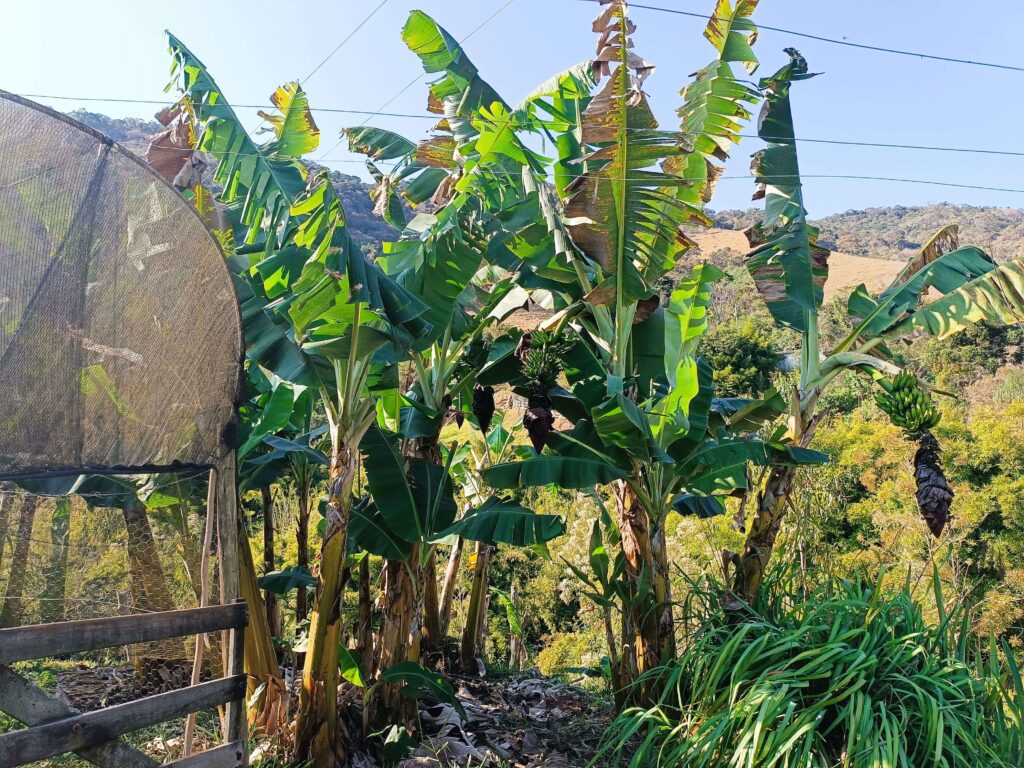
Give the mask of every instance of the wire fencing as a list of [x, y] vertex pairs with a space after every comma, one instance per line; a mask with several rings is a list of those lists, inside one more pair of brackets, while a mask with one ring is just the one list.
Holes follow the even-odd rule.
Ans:
[[[0, 486], [0, 628], [183, 609], [199, 606], [205, 505], [186, 500], [151, 511], [133, 494], [111, 499], [37, 495], [10, 483]], [[195, 640], [175, 638], [52, 660], [58, 695], [74, 706], [86, 710], [188, 685], [191, 674]], [[207, 675], [212, 674], [220, 664], [213, 652], [207, 654]], [[212, 564], [210, 583], [217, 589]]]

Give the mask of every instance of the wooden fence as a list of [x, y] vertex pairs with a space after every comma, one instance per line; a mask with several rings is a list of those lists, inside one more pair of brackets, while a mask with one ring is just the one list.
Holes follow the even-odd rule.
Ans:
[[[0, 768], [12, 768], [72, 751], [100, 768], [155, 768], [162, 764], [138, 751], [120, 738], [127, 733], [215, 706], [225, 705], [225, 745], [167, 764], [179, 768], [242, 768], [246, 765], [245, 720], [244, 628], [249, 621], [245, 603], [241, 600], [231, 604], [183, 610], [0, 629], [0, 709], [28, 727], [0, 735]], [[80, 713], [13, 671], [9, 665], [15, 662], [132, 644], [228, 630], [226, 677], [87, 713]]]

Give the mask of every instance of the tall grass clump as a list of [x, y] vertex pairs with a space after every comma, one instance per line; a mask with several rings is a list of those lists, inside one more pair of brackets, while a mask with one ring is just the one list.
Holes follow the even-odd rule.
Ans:
[[[971, 633], [969, 617], [958, 610], [947, 613], [940, 608], [936, 622], [927, 621], [908, 584], [899, 589], [883, 588], [880, 581], [834, 581], [806, 591], [785, 583], [766, 584], [756, 610], [740, 618], [723, 614], [718, 587], [696, 584], [687, 608], [695, 628], [678, 661], [650, 672], [664, 681], [660, 702], [652, 708], [624, 710], [603, 742], [601, 757], [634, 767], [657, 766], [728, 768], [914, 768], [988, 766], [1020, 768], [1024, 763], [1022, 732], [1024, 697], [1020, 671], [1008, 643], [981, 642]], [[942, 606], [941, 586], [934, 578], [936, 604]]]

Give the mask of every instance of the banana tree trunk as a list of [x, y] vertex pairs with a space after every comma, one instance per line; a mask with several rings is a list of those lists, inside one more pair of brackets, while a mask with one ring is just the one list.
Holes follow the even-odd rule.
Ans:
[[[310, 488], [304, 483], [300, 483], [298, 491], [298, 507], [296, 523], [297, 566], [309, 570], [309, 536], [308, 532], [309, 520], [309, 504]], [[308, 610], [308, 595], [306, 586], [299, 586], [296, 593], [296, 622], [300, 623], [306, 619]]]
[[612, 610], [612, 606], [609, 604], [604, 607], [602, 616], [608, 652], [610, 671], [610, 683], [613, 694], [624, 689], [621, 677], [622, 667], [618, 646], [615, 636]]
[[154, 536], [145, 507], [139, 500], [132, 500], [124, 505], [122, 512], [127, 534], [126, 543], [129, 561], [129, 570], [132, 582], [132, 596], [137, 608], [147, 612], [172, 610], [174, 606], [159, 557]]
[[[146, 509], [142, 502], [133, 498], [121, 507], [127, 533], [126, 540], [133, 606], [135, 610], [145, 612], [173, 610], [175, 606], [164, 573]], [[146, 690], [161, 690], [169, 678], [182, 683], [188, 677], [190, 666], [183, 641], [177, 639], [169, 639], [135, 646], [135, 676]]]
[[[509, 658], [509, 669], [516, 671], [521, 669], [525, 663], [526, 659], [526, 653], [521, 636], [513, 631], [510, 631], [509, 645], [510, 649]], [[517, 602], [518, 598], [518, 584], [513, 581], [509, 594], [509, 598], [514, 610], [518, 610]]]
[[490, 561], [484, 583], [483, 599], [481, 608], [478, 614], [478, 619], [476, 629], [476, 650], [477, 658], [481, 664], [483, 664], [485, 669], [488, 661], [487, 652], [487, 641], [489, 625], [488, 620], [492, 596], [489, 587], [489, 579]]
[[[355, 634], [358, 652], [365, 668], [372, 664], [373, 646], [373, 622], [370, 571], [369, 556], [362, 558], [359, 564], [358, 586], [359, 616]], [[369, 673], [373, 675], [373, 669]]]
[[[377, 656], [378, 671], [383, 671], [403, 661], [421, 662], [424, 601], [420, 587], [422, 582], [418, 545], [414, 545], [409, 561], [387, 561], [385, 567], [385, 580], [382, 623], [379, 648]], [[375, 725], [403, 723], [410, 731], [415, 729], [417, 710], [415, 701], [401, 693], [402, 684], [383, 684], [376, 687], [370, 702], [368, 720]]]
[[479, 670], [477, 662], [478, 652], [479, 628], [481, 617], [485, 610], [485, 599], [489, 579], [490, 545], [482, 542], [476, 542], [474, 574], [470, 595], [470, 601], [460, 649], [460, 662], [463, 673], [477, 675]]
[[[744, 602], [749, 604], [756, 598], [772, 555], [793, 488], [796, 476], [796, 467], [773, 467], [764, 486], [759, 493], [757, 505], [746, 539], [743, 555], [725, 552], [723, 556], [727, 570], [731, 564], [733, 571], [733, 582], [732, 591], [739, 601], [725, 605], [727, 609], [740, 607]], [[795, 430], [791, 425], [791, 433], [795, 433], [794, 442], [801, 447], [807, 448], [814, 437], [817, 421], [811, 414], [812, 406], [798, 415]]]
[[424, 654], [437, 652], [442, 646], [442, 637], [439, 602], [437, 584], [435, 551], [431, 550], [422, 572], [423, 613], [424, 617], [422, 645]]
[[756, 597], [771, 558], [795, 478], [795, 467], [775, 467], [771, 471], [764, 487], [759, 493], [756, 509], [747, 536], [743, 553], [734, 563], [733, 591], [737, 597], [749, 604]]
[[[422, 619], [421, 648], [423, 655], [431, 654], [439, 648], [441, 637], [435, 554], [431, 550], [426, 565], [415, 568], [419, 581], [416, 590], [422, 604]], [[439, 434], [406, 440], [403, 452], [407, 459], [420, 459], [438, 466], [443, 466], [443, 459], [439, 444]]]
[[0, 487], [0, 566], [1, 568], [4, 560], [4, 554], [10, 528], [10, 519], [14, 496], [6, 487]]
[[[249, 610], [250, 621], [245, 630], [244, 653], [244, 666], [248, 679], [247, 700], [250, 704], [247, 711], [248, 722], [253, 732], [268, 736], [274, 736], [282, 732], [287, 722], [288, 692], [278, 664], [268, 612], [265, 607], [257, 579], [254, 558], [239, 517], [239, 591]], [[255, 695], [262, 689], [260, 696]]]
[[461, 563], [463, 540], [460, 536], [451, 550], [441, 592], [439, 610], [440, 633], [442, 638], [447, 636], [450, 620], [456, 580]]
[[[264, 574], [268, 574], [275, 570], [275, 539], [273, 506], [274, 506], [272, 491], [268, 485], [260, 488], [262, 505], [263, 527], [263, 566]], [[265, 611], [271, 636], [280, 637], [282, 633], [280, 609], [277, 595], [268, 591], [265, 595]]]
[[178, 508], [179, 519], [178, 532], [178, 544], [180, 553], [188, 573], [188, 580], [197, 603], [201, 602], [202, 590], [200, 574], [202, 552], [198, 538], [194, 536], [188, 522], [190, 509], [188, 505], [181, 503]]
[[338, 738], [337, 719], [329, 716], [335, 711], [337, 691], [331, 680], [336, 680], [339, 652], [338, 642], [331, 642], [331, 638], [338, 638], [342, 593], [342, 572], [346, 551], [353, 487], [356, 471], [355, 452], [346, 445], [333, 450], [329, 472], [326, 529], [321, 551], [320, 576], [310, 618], [310, 628], [295, 723], [294, 758], [299, 761], [312, 760], [315, 768], [333, 768], [336, 758], [345, 759], [344, 749]]
[[71, 504], [69, 497], [63, 497], [57, 500], [51, 521], [49, 573], [46, 580], [41, 600], [41, 619], [49, 623], [62, 621], [65, 617], [65, 596], [68, 555], [68, 540], [70, 525]]
[[2, 610], [0, 610], [0, 627], [12, 627], [21, 624], [24, 608], [22, 596], [26, 577], [32, 530], [38, 503], [36, 498], [27, 494], [22, 498], [20, 517]]
[[626, 597], [622, 612], [619, 670], [620, 689], [615, 692], [617, 703], [648, 704], [649, 696], [637, 682], [642, 674], [659, 663], [663, 637], [662, 628], [664, 611], [669, 610], [668, 622], [671, 623], [671, 607], [663, 602], [667, 595], [667, 574], [658, 570], [655, 556], [654, 533], [648, 513], [627, 482], [620, 482], [614, 487], [621, 545], [626, 564], [622, 577]]
[[663, 513], [658, 519], [652, 534], [652, 546], [654, 558], [654, 568], [653, 585], [658, 608], [658, 650], [659, 658], [663, 663], [675, 658], [676, 652], [675, 630], [671, 589], [670, 569], [668, 560], [667, 543], [665, 532], [665, 517]]

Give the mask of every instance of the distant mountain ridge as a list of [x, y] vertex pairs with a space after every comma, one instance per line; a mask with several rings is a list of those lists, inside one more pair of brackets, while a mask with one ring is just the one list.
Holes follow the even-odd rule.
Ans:
[[[941, 226], [952, 222], [960, 225], [962, 243], [976, 245], [986, 250], [1000, 262], [1024, 257], [1024, 210], [1014, 208], [984, 207], [939, 203], [926, 206], [875, 207], [847, 212], [812, 220], [821, 230], [821, 244], [832, 250], [877, 259], [905, 261]], [[332, 171], [331, 178], [345, 207], [349, 226], [354, 238], [366, 250], [379, 251], [381, 241], [396, 238], [398, 232], [373, 214], [373, 204], [369, 194], [372, 185], [355, 176]], [[68, 115], [144, 156], [149, 137], [162, 129], [156, 121], [136, 118], [115, 118], [84, 110], [75, 110]], [[713, 214], [715, 225], [723, 230], [741, 230], [760, 220], [761, 211], [754, 209], [721, 211]], [[735, 251], [737, 240], [720, 245], [723, 251]], [[708, 257], [712, 239], [703, 249]]]
[[[915, 253], [938, 228], [951, 223], [959, 224], [961, 244], [977, 245], [1001, 262], [1024, 257], [1024, 210], [1004, 207], [982, 207], [944, 203], [924, 206], [873, 207], [863, 210], [853, 210], [810, 221], [821, 230], [820, 243], [827, 248], [861, 256], [904, 261]], [[760, 220], [761, 212], [756, 209], [722, 211], [713, 215], [716, 226], [726, 229], [743, 229]]]

